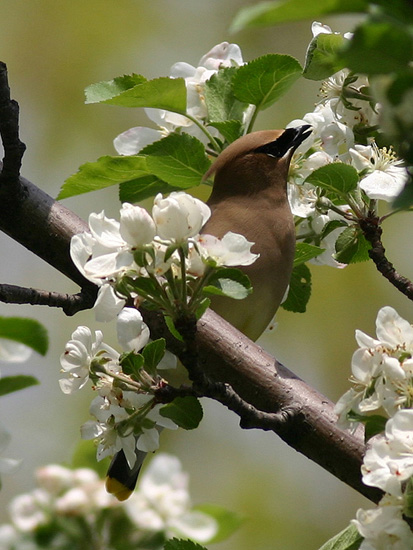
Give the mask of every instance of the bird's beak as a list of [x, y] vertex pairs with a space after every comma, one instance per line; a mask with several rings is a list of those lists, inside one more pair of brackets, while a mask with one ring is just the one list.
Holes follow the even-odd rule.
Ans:
[[294, 128], [290, 128], [286, 129], [284, 135], [288, 132], [291, 140], [290, 143], [290, 148], [297, 149], [299, 145], [309, 137], [312, 132], [312, 127], [309, 125], [304, 125]]
[[256, 149], [255, 152], [260, 152], [276, 158], [281, 158], [288, 152], [293, 153], [298, 147], [312, 132], [312, 127], [309, 125], [303, 125], [293, 128], [288, 128], [274, 141], [266, 144]]

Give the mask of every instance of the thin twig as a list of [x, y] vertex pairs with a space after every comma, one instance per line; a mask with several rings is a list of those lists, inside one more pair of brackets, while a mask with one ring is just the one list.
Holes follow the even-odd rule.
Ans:
[[407, 297], [413, 301], [413, 283], [407, 278], [398, 273], [391, 262], [387, 258], [385, 254], [385, 249], [381, 241], [382, 229], [380, 225], [381, 221], [374, 213], [369, 213], [368, 216], [359, 220], [359, 225], [363, 232], [366, 239], [371, 243], [372, 247], [369, 251], [369, 255], [375, 264], [379, 272], [394, 286]]

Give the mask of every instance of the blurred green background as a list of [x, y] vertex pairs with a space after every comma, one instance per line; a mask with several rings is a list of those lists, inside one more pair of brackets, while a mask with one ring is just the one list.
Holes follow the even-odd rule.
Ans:
[[[90, 83], [137, 71], [149, 78], [168, 75], [171, 64], [182, 60], [194, 65], [214, 45], [225, 40], [240, 44], [246, 61], [269, 52], [293, 54], [302, 64], [311, 34], [311, 21], [229, 35], [228, 27], [237, 10], [250, 2], [239, 0], [151, 0], [58, 0], [1, 0], [0, 58], [8, 64], [12, 95], [21, 105], [21, 136], [27, 147], [22, 174], [55, 197], [63, 181], [83, 163], [114, 152], [111, 141], [117, 134], [135, 125], [149, 125], [144, 112], [102, 105], [84, 106], [83, 89]], [[370, 507], [366, 500], [269, 433], [240, 430], [236, 416], [215, 403], [205, 402], [205, 419], [196, 433], [180, 431], [162, 436], [162, 450], [178, 454], [191, 476], [192, 501], [218, 503], [244, 516], [245, 524], [231, 539], [214, 547], [220, 550], [279, 550], [314, 549], [346, 525], [359, 506]], [[334, 401], [348, 388], [351, 355], [355, 349], [354, 331], [357, 327], [373, 335], [377, 309], [390, 304], [403, 316], [413, 322], [412, 306], [377, 273], [371, 264], [362, 264], [339, 270], [326, 267], [313, 268], [313, 294], [306, 315], [279, 311], [277, 329], [263, 336], [259, 342], [279, 360]], [[2, 365], [2, 374], [31, 373], [41, 379], [41, 385], [0, 399], [0, 418], [14, 437], [4, 456], [25, 458], [18, 474], [4, 478], [0, 499], [0, 523], [7, 521], [7, 504], [14, 495], [32, 489], [34, 468], [52, 462], [69, 462], [79, 437], [79, 425], [88, 419], [89, 391], [66, 397], [58, 390], [59, 357], [72, 331], [81, 323], [99, 329], [88, 311], [68, 319], [59, 311], [0, 304], [0, 314], [34, 316], [47, 326], [52, 343], [46, 359], [36, 356], [25, 366]], [[0, 282], [64, 292], [77, 292], [77, 288], [54, 270], [4, 235], [0, 235], [2, 257]], [[283, 100], [259, 117], [256, 129], [284, 127], [289, 121], [311, 111], [317, 99], [318, 83], [300, 80]], [[384, 241], [390, 257], [402, 274], [412, 277], [411, 258], [402, 247], [413, 231], [409, 215], [403, 214], [386, 221]], [[119, 207], [116, 188], [64, 201], [65, 205], [83, 217], [104, 208], [107, 214], [116, 217]], [[355, 18], [341, 17], [322, 21], [343, 32], [353, 29]], [[113, 343], [113, 328], [103, 327], [106, 342]]]

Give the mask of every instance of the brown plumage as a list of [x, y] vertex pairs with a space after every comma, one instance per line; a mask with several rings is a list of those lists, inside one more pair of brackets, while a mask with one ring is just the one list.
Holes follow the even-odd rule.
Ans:
[[224, 297], [213, 297], [211, 308], [252, 339], [256, 340], [269, 324], [280, 304], [290, 280], [295, 250], [295, 228], [287, 197], [287, 180], [290, 161], [294, 151], [310, 133], [308, 125], [282, 130], [259, 131], [245, 136], [235, 141], [223, 151], [205, 175], [204, 180], [215, 174], [213, 190], [207, 202], [213, 213], [201, 232], [221, 238], [229, 231], [242, 234], [250, 241], [255, 243], [251, 251], [260, 255], [252, 265], [240, 268], [250, 277], [254, 292], [244, 300], [239, 301]]

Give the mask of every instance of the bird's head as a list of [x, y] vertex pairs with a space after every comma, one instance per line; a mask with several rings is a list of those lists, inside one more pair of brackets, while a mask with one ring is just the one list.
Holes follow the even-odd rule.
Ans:
[[203, 177], [204, 181], [214, 175], [214, 194], [230, 194], [234, 193], [247, 195], [271, 187], [279, 187], [285, 190], [290, 160], [295, 150], [311, 133], [311, 126], [304, 125], [294, 128], [290, 128], [283, 130], [265, 130], [248, 134], [231, 143], [218, 157]]

